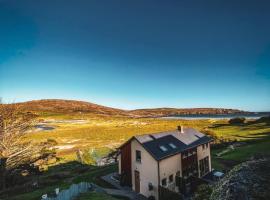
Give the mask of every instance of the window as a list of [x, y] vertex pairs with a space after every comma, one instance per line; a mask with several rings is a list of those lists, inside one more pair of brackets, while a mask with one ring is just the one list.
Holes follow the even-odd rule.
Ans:
[[177, 171], [176, 173], [177, 174], [175, 175], [180, 177], [180, 171]]
[[176, 149], [176, 147], [173, 143], [169, 143], [169, 146], [174, 149]]
[[208, 148], [208, 143], [204, 144], [206, 145], [206, 148]]
[[141, 163], [141, 151], [137, 150], [136, 151], [136, 161], [140, 163]]
[[167, 179], [165, 178], [163, 179], [162, 180], [162, 186], [166, 186], [167, 184]]
[[209, 157], [208, 156], [203, 159], [199, 161], [200, 172], [200, 176], [203, 176], [209, 172]]
[[153, 186], [152, 182], [151, 184], [150, 182], [148, 185], [148, 190], [151, 191], [154, 189]]
[[164, 152], [168, 151], [168, 149], [164, 146], [163, 145], [158, 147]]
[[169, 182], [172, 183], [173, 181], [173, 175], [170, 175], [169, 178]]

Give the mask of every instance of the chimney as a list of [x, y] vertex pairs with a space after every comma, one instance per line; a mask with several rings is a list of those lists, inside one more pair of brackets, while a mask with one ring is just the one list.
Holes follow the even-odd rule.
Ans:
[[178, 125], [178, 131], [180, 131], [180, 133], [184, 133], [184, 127], [180, 125], [179, 127]]

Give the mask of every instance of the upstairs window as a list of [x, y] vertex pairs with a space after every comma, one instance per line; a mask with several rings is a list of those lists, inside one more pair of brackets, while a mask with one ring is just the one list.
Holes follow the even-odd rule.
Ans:
[[202, 145], [202, 149], [208, 148], [208, 143]]
[[136, 161], [140, 163], [141, 163], [141, 151], [137, 150], [136, 151]]
[[165, 152], [169, 150], [164, 146], [162, 145], [158, 147], [162, 150], [161, 151]]
[[172, 149], [176, 149], [176, 147], [173, 143], [169, 143], [169, 145]]

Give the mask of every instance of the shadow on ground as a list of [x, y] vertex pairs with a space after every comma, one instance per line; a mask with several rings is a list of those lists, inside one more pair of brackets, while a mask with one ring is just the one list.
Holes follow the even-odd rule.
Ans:
[[[41, 199], [42, 194], [47, 194], [54, 193], [55, 188], [65, 189], [69, 187], [72, 183], [88, 182], [92, 182], [102, 187], [106, 188], [110, 188], [114, 189], [115, 187], [101, 179], [101, 176], [117, 171], [117, 166], [116, 164], [100, 167], [89, 165], [85, 165], [75, 161], [72, 162], [64, 163], [49, 167], [48, 170], [40, 173], [31, 173], [24, 177], [22, 176], [17, 176], [18, 182], [16, 182], [21, 184], [14, 184], [10, 187], [3, 191], [0, 191], [0, 200], [8, 199], [11, 200], [28, 200]], [[23, 180], [23, 182], [19, 180]]]

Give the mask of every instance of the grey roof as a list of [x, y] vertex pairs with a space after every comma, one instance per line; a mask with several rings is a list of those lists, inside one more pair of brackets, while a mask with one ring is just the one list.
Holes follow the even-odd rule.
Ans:
[[[162, 132], [154, 134], [140, 135], [135, 137], [142, 146], [157, 160], [161, 160], [165, 158], [184, 151], [191, 148], [198, 146], [198, 145], [210, 142], [213, 140], [209, 137], [203, 134], [192, 128], [184, 128], [184, 130], [182, 134], [179, 130], [172, 131]], [[169, 144], [172, 143], [177, 148], [174, 148]], [[163, 148], [164, 147], [166, 151], [162, 150]], [[163, 146], [162, 148], [159, 147]]]

